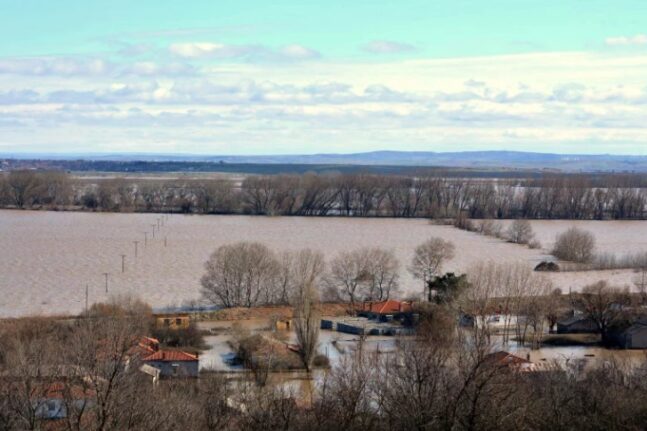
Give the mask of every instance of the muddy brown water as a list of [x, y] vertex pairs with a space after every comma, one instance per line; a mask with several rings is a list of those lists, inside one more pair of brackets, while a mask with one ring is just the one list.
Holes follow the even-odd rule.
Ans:
[[[406, 269], [418, 244], [430, 237], [435, 236], [450, 240], [456, 245], [456, 257], [445, 265], [444, 270], [462, 272], [481, 260], [521, 262], [533, 267], [547, 256], [545, 250], [533, 250], [445, 226], [434, 225], [423, 219], [384, 219], [289, 217], [171, 215], [153, 239], [152, 227], [162, 215], [0, 210], [0, 318], [38, 314], [74, 314], [83, 311], [85, 300], [85, 285], [89, 286], [89, 303], [107, 300], [110, 296], [128, 294], [138, 296], [155, 307], [180, 304], [200, 298], [200, 279], [204, 270], [204, 263], [218, 246], [237, 241], [258, 241], [277, 251], [309, 248], [321, 250], [329, 260], [338, 252], [364, 246], [378, 246], [393, 250], [400, 262], [400, 295], [418, 295], [422, 292], [421, 282], [413, 279]], [[621, 252], [647, 250], [647, 222], [588, 222], [585, 226], [597, 234], [599, 246]], [[632, 271], [596, 271], [584, 273], [549, 274], [555, 285], [567, 291], [604, 278], [621, 285], [632, 284]], [[533, 222], [541, 240], [549, 238], [573, 225], [570, 221]], [[138, 257], [134, 256], [134, 241], [138, 241]], [[106, 294], [104, 273], [108, 273], [108, 290]], [[125, 255], [125, 272], [121, 266], [121, 254]], [[148, 243], [144, 246], [144, 232], [148, 232]]]

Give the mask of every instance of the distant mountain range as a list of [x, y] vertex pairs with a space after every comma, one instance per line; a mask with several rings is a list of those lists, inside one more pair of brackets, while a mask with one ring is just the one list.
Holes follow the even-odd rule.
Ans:
[[647, 172], [647, 156], [615, 155], [585, 155], [500, 151], [431, 152], [423, 151], [375, 151], [369, 152], [346, 154], [279, 155], [238, 156], [224, 155], [160, 154], [117, 153], [113, 154], [26, 154], [0, 154], [0, 158], [61, 160], [116, 161], [193, 162], [207, 162], [233, 164], [263, 164], [336, 165], [397, 166], [430, 166], [455, 168], [549, 170], [569, 172]]

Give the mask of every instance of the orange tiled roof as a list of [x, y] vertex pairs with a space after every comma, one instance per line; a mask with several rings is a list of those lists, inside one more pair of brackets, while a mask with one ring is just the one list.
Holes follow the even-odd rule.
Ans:
[[62, 399], [70, 397], [72, 399], [80, 400], [93, 398], [97, 395], [91, 388], [85, 388], [79, 384], [71, 383], [66, 383], [62, 381], [55, 381], [50, 383], [41, 383], [37, 384], [30, 390], [30, 399]]
[[142, 359], [145, 362], [153, 361], [158, 362], [168, 362], [191, 361], [198, 361], [198, 357], [194, 355], [182, 351], [164, 350], [159, 350], [154, 353]]
[[141, 358], [152, 354], [159, 350], [159, 340], [155, 339], [155, 338], [143, 336], [136, 345], [132, 346], [128, 351], [128, 355], [137, 357]]

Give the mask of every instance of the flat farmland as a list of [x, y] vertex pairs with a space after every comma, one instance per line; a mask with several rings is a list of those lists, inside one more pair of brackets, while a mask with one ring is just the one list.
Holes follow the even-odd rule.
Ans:
[[[0, 211], [0, 318], [38, 314], [58, 315], [82, 312], [85, 302], [85, 285], [89, 286], [89, 303], [102, 301], [113, 295], [132, 294], [157, 307], [180, 304], [200, 298], [200, 279], [205, 261], [218, 246], [237, 241], [258, 241], [277, 251], [311, 248], [322, 251], [329, 259], [340, 251], [365, 246], [377, 246], [393, 249], [401, 264], [401, 295], [413, 295], [422, 292], [421, 282], [411, 278], [406, 268], [417, 245], [429, 237], [435, 236], [454, 241], [457, 256], [445, 265], [445, 270], [463, 272], [479, 261], [521, 262], [533, 267], [546, 257], [546, 250], [533, 250], [445, 226], [433, 225], [428, 220], [235, 216], [200, 216], [170, 215], [153, 240], [152, 231], [161, 215], [66, 212], [18, 211]], [[597, 235], [599, 250], [620, 253], [647, 250], [647, 222], [591, 222], [585, 225]], [[594, 271], [585, 272], [549, 274], [555, 285], [565, 291], [602, 279], [621, 285], [630, 285], [634, 276], [633, 271]], [[568, 221], [532, 223], [547, 250], [553, 237], [575, 223]], [[104, 273], [108, 273], [108, 290], [106, 294]], [[123, 273], [121, 255], [125, 255], [125, 269]], [[136, 259], [134, 241], [139, 241]], [[144, 246], [145, 231], [149, 242]]]

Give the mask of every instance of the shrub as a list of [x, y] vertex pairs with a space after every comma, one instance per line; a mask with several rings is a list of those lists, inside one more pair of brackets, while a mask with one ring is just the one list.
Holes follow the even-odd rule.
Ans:
[[595, 243], [595, 238], [590, 232], [574, 227], [558, 235], [552, 253], [556, 257], [563, 260], [579, 263], [588, 263], [592, 261], [594, 257]]
[[532, 240], [528, 243], [528, 247], [531, 249], [541, 249], [542, 247], [541, 242], [535, 239], [536, 240]]
[[153, 337], [158, 339], [160, 342], [169, 347], [178, 348], [190, 348], [196, 350], [202, 350], [208, 347], [205, 341], [203, 332], [198, 329], [194, 322], [191, 322], [188, 328], [183, 328], [174, 329], [168, 328], [155, 328], [152, 332]]
[[534, 235], [531, 224], [528, 220], [522, 219], [517, 219], [509, 227], [507, 232], [508, 240], [513, 243], [520, 244], [528, 244], [534, 239]]
[[486, 236], [490, 236], [498, 238], [502, 237], [502, 226], [500, 222], [496, 222], [492, 220], [481, 220], [477, 228], [478, 232]]
[[474, 226], [472, 220], [467, 217], [468, 216], [463, 213], [462, 213], [456, 217], [453, 222], [454, 227], [458, 228], [459, 229], [469, 231], [471, 232], [477, 230]]

